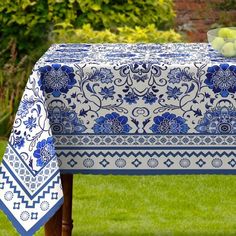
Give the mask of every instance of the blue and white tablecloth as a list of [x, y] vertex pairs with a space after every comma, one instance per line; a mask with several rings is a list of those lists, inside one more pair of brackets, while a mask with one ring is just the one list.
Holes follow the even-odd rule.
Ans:
[[1, 207], [20, 233], [25, 236], [31, 235], [54, 214], [63, 202], [60, 173], [133, 174], [178, 174], [213, 173], [236, 174], [236, 58], [227, 59], [214, 52], [208, 44], [162, 44], [59, 44], [51, 47], [36, 64], [26, 86], [15, 120], [0, 170], [0, 197]]

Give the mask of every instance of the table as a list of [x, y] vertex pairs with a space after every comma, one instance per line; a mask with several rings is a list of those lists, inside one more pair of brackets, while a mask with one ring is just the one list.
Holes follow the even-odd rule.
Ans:
[[[0, 169], [0, 205], [19, 232], [24, 236], [31, 235], [54, 215], [63, 203], [63, 194], [60, 174], [64, 174], [64, 192], [68, 192], [65, 197], [65, 209], [70, 209], [72, 182], [71, 174], [77, 173], [94, 174], [217, 174], [236, 174], [236, 58], [223, 58], [206, 43], [187, 44], [141, 44], [56, 44], [51, 46], [35, 65], [30, 76], [20, 103], [8, 144]], [[61, 219], [62, 210], [58, 211], [55, 219]], [[70, 218], [70, 210], [63, 217]]]

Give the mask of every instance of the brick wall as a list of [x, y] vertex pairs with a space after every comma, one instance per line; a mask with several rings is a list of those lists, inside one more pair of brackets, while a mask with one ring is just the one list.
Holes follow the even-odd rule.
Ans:
[[188, 42], [204, 42], [208, 40], [206, 34], [209, 29], [216, 24], [221, 24], [235, 26], [232, 22], [236, 20], [236, 10], [224, 11], [220, 10], [216, 10], [215, 6], [214, 4], [222, 2], [222, 0], [174, 0], [174, 4], [176, 15], [176, 21], [175, 19], [176, 28], [185, 31]]

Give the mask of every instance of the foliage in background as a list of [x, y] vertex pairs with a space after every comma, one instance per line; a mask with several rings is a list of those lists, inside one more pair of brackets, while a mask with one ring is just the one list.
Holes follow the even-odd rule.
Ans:
[[[168, 28], [172, 25], [174, 14], [171, 0], [145, 0], [118, 0], [114, 1], [110, 0], [20, 0], [5, 0], [0, 2], [0, 38], [1, 42], [0, 49], [5, 49], [12, 38], [16, 41], [17, 48], [20, 54], [27, 54], [36, 48], [42, 45], [48, 37], [48, 33], [52, 30], [55, 24], [63, 22], [71, 24], [75, 28], [81, 27], [85, 24], [89, 24], [96, 30], [110, 29], [115, 32], [118, 27], [127, 26], [133, 28], [136, 26], [144, 27], [150, 24], [154, 24], [156, 28], [163, 30]], [[2, 59], [6, 60], [8, 55], [4, 54], [0, 61], [0, 65], [4, 64]]]
[[55, 42], [66, 42], [97, 43], [101, 43], [105, 42], [110, 43], [122, 43], [151, 42], [155, 43], [174, 42], [180, 42], [181, 40], [180, 35], [172, 30], [164, 31], [158, 31], [152, 23], [146, 27], [140, 27], [136, 26], [135, 28], [131, 28], [126, 26], [124, 27], [118, 27], [116, 34], [109, 29], [99, 31], [93, 30], [90, 24], [85, 24], [82, 28], [74, 29], [70, 27], [70, 25], [64, 23], [62, 24], [57, 24], [58, 28], [53, 32], [53, 37]]
[[[9, 41], [14, 40], [16, 43], [17, 51], [21, 54], [27, 54], [33, 49], [43, 43], [47, 38], [47, 33], [49, 29], [50, 25], [47, 23], [51, 20], [48, 15], [48, 10], [45, 4], [48, 1], [42, 0], [38, 1], [32, 0], [24, 0], [20, 1], [14, 0], [5, 0], [0, 2], [0, 26], [1, 24], [0, 33], [0, 38], [1, 42], [0, 47], [1, 50], [5, 49], [8, 45]], [[9, 61], [10, 54], [6, 53], [1, 55], [0, 66], [3, 66], [8, 59]]]
[[99, 30], [106, 28], [115, 29], [118, 27], [125, 26], [131, 27], [140, 26], [144, 27], [149, 24], [153, 24], [159, 29], [166, 29], [170, 27], [173, 22], [174, 12], [172, 8], [172, 0], [145, 0], [147, 1], [139, 0], [76, 0], [69, 0], [76, 5], [78, 10], [77, 13], [78, 16], [75, 20], [75, 26], [80, 27], [84, 24], [90, 23], [93, 28]]
[[218, 22], [212, 25], [212, 28], [223, 27], [235, 26], [236, 24], [236, 0], [222, 0], [224, 1], [215, 2], [211, 3], [213, 2], [208, 3], [208, 7], [211, 8], [215, 9], [218, 11], [220, 11], [219, 15], [219, 19]]
[[0, 56], [7, 52], [9, 53], [9, 59], [5, 63], [1, 69], [0, 67], [0, 136], [7, 134], [10, 130], [10, 125], [13, 121], [13, 118], [19, 104], [22, 93], [23, 87], [24, 89], [26, 79], [30, 71], [30, 67], [25, 65], [28, 63], [27, 56], [22, 57], [20, 61], [17, 61], [17, 57], [16, 42], [13, 40], [11, 40], [5, 50], [0, 51]]
[[216, 3], [215, 4], [215, 5], [217, 9], [225, 11], [236, 10], [236, 0], [223, 0], [223, 1]]

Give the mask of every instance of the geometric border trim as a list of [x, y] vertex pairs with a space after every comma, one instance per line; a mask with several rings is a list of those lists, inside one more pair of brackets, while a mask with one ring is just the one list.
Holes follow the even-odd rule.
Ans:
[[229, 170], [236, 169], [236, 152], [232, 151], [215, 151], [177, 151], [135, 150], [99, 150], [95, 151], [69, 150], [58, 150], [57, 153], [60, 171], [67, 170], [73, 172], [77, 170], [79, 174], [81, 170], [88, 170], [92, 172], [94, 170], [98, 171], [109, 170], [120, 170], [126, 170], [130, 171], [139, 170], [174, 170], [172, 171], [181, 170]]
[[134, 134], [118, 135], [88, 134], [82, 134], [78, 135], [55, 135], [54, 137], [56, 146], [80, 146], [84, 147], [97, 145], [95, 146], [135, 146], [139, 145], [152, 146], [190, 146], [188, 145], [197, 146], [236, 146], [236, 135], [212, 135], [190, 134], [184, 134], [178, 135], [164, 134], [160, 135], [154, 134]]

